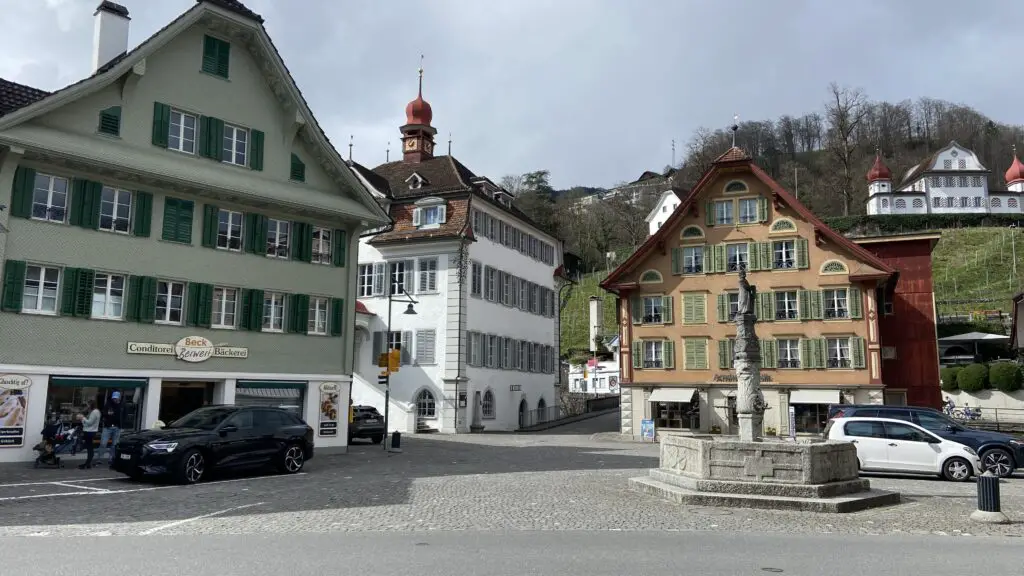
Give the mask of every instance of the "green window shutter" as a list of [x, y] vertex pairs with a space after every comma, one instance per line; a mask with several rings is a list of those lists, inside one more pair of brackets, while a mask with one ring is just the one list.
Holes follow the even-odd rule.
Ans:
[[662, 308], [663, 324], [673, 324], [673, 297], [669, 296], [662, 296]]
[[74, 307], [73, 316], [78, 317], [87, 318], [91, 317], [92, 305], [92, 297], [95, 281], [95, 271], [87, 269], [78, 269], [75, 286], [74, 303]]
[[671, 251], [671, 259], [672, 275], [680, 275], [682, 268], [681, 262], [682, 258], [682, 248], [674, 247]]
[[800, 344], [800, 364], [802, 369], [809, 369], [814, 367], [814, 348], [813, 341], [809, 339], [800, 339], [799, 346]]
[[313, 229], [313, 225], [303, 222], [293, 222], [293, 234], [295, 245], [291, 255], [293, 260], [296, 260], [309, 263], [312, 259]]
[[139, 237], [149, 237], [151, 234], [152, 218], [152, 208], [153, 198], [152, 194], [146, 192], [138, 191], [134, 193], [135, 201], [135, 209], [133, 227], [133, 235]]
[[718, 322], [728, 322], [728, 305], [729, 305], [727, 293], [717, 294], [717, 312]]
[[70, 217], [70, 224], [90, 229], [98, 229], [103, 187], [101, 183], [80, 179], [74, 179], [72, 183]]
[[32, 210], [33, 191], [35, 186], [36, 170], [22, 166], [18, 166], [15, 171], [12, 188], [10, 212], [10, 216], [22, 218], [30, 218]]
[[809, 243], [807, 239], [802, 238], [798, 238], [795, 245], [796, 249], [796, 253], [797, 267], [800, 269], [805, 269], [809, 268]]
[[758, 321], [767, 321], [768, 319], [765, 313], [765, 295], [770, 296], [770, 292], [769, 294], [758, 292], [755, 299], [755, 314]]
[[774, 256], [771, 242], [760, 242], [757, 243], [760, 254], [760, 262], [763, 270], [773, 270], [773, 256]]
[[230, 60], [230, 43], [220, 39], [209, 36], [204, 36], [203, 54], [202, 63], [202, 71], [211, 74], [224, 78], [228, 78], [229, 74]]
[[850, 287], [848, 291], [848, 297], [850, 317], [853, 319], [861, 319], [863, 314], [862, 295], [862, 291], [857, 287]]
[[812, 291], [810, 295], [811, 301], [811, 311], [812, 319], [819, 320], [823, 320], [823, 311], [824, 307], [823, 296], [823, 292], [819, 290], [817, 291]]
[[142, 277], [140, 285], [138, 309], [138, 321], [144, 323], [153, 323], [155, 319], [155, 312], [157, 297], [158, 282], [156, 278], [152, 277]]
[[251, 290], [247, 289], [243, 289], [241, 292], [241, 306], [240, 315], [238, 321], [239, 330], [250, 330], [250, 324], [252, 301], [252, 297]]
[[250, 155], [249, 164], [251, 170], [262, 171], [264, 166], [264, 155], [265, 137], [264, 132], [257, 130], [251, 130]]
[[109, 135], [119, 136], [121, 119], [121, 106], [114, 106], [100, 111], [98, 125], [98, 132]]
[[735, 366], [735, 362], [736, 348], [735, 346], [736, 342], [735, 338], [730, 338], [727, 340], [728, 344], [728, 356], [730, 364], [728, 368], [733, 369]]
[[864, 338], [860, 337], [850, 337], [850, 345], [853, 369], [862, 369], [866, 367], [866, 355]]
[[666, 340], [662, 342], [662, 350], [664, 362], [663, 363], [665, 369], [675, 369], [675, 355], [674, 342], [670, 340]]
[[27, 267], [26, 262], [17, 260], [6, 260], [4, 267], [2, 294], [0, 297], [0, 310], [8, 312], [21, 312], [22, 306], [23, 294]]
[[152, 144], [164, 148], [168, 147], [170, 124], [171, 109], [169, 105], [158, 102], [154, 102], [153, 120], [152, 129]]
[[213, 298], [214, 286], [210, 284], [199, 284], [200, 294], [198, 300], [197, 326], [209, 328], [212, 324], [212, 318]]
[[199, 283], [189, 282], [187, 286], [185, 318], [185, 322], [187, 326], [195, 327], [198, 326], [198, 316], [202, 291]]
[[177, 198], [165, 197], [162, 239], [169, 241], [191, 244], [194, 206], [194, 202]]
[[726, 246], [723, 244], [718, 244], [713, 246], [713, 272], [725, 272], [727, 268], [727, 255]]
[[124, 314], [125, 320], [138, 322], [140, 315], [139, 307], [141, 300], [140, 295], [142, 283], [142, 277], [133, 275], [128, 278], [127, 292], [124, 298]]
[[705, 222], [706, 226], [712, 226], [715, 224], [714, 203], [711, 201], [707, 201], [705, 204]]
[[344, 304], [344, 300], [339, 298], [332, 298], [330, 301], [330, 319], [329, 334], [332, 336], [342, 336], [343, 332]]
[[261, 214], [253, 213], [245, 213], [244, 236], [244, 248], [245, 252], [256, 254], [265, 254], [266, 250], [265, 227], [265, 218]]
[[747, 243], [748, 253], [748, 269], [751, 271], [756, 271], [762, 269], [761, 255], [758, 249], [758, 243], [754, 242]]
[[298, 182], [305, 182], [305, 177], [306, 173], [305, 169], [305, 165], [295, 153], [291, 154], [290, 175], [290, 180]]
[[204, 204], [201, 240], [202, 246], [211, 248], [215, 248], [217, 244], [217, 240], [219, 221], [219, 209], [216, 205]]
[[818, 338], [816, 341], [816, 346], [818, 350], [818, 364], [819, 368], [827, 368], [827, 361], [828, 357], [827, 350], [827, 338]]
[[695, 315], [696, 294], [683, 294], [682, 299], [682, 312], [683, 324], [696, 324]]
[[251, 300], [249, 324], [249, 330], [254, 331], [262, 331], [263, 316], [265, 303], [265, 295], [263, 290], [255, 289], [250, 290]]
[[768, 199], [764, 197], [759, 197], [757, 207], [758, 222], [767, 222], [769, 218], [768, 213]]
[[701, 370], [705, 370], [709, 368], [708, 355], [708, 340], [705, 338], [693, 338], [693, 344], [695, 352], [694, 354], [696, 360], [695, 369]]
[[631, 354], [632, 367], [635, 369], [642, 369], [643, 364], [642, 363], [643, 360], [642, 355], [642, 341], [635, 341], [632, 343]]
[[639, 297], [633, 297], [630, 299], [631, 309], [631, 318], [634, 325], [642, 324], [643, 318], [643, 300]]
[[706, 298], [706, 293], [694, 294], [694, 322], [700, 324], [707, 323]]
[[691, 370], [698, 369], [699, 365], [698, 362], [697, 347], [694, 342], [698, 339], [692, 338], [684, 338], [683, 341], [684, 350], [683, 367], [684, 370]]
[[287, 294], [285, 306], [286, 317], [283, 323], [285, 332], [290, 333], [299, 333], [299, 314], [301, 295], [297, 294]]
[[775, 339], [761, 339], [760, 342], [761, 356], [762, 366], [766, 368], [778, 368], [777, 343]]
[[200, 156], [219, 161], [223, 159], [224, 133], [224, 122], [216, 118], [203, 115], [200, 119], [199, 152]]
[[811, 292], [807, 290], [798, 290], [798, 308], [799, 318], [802, 320], [807, 320], [811, 319]]
[[725, 339], [717, 341], [718, 348], [719, 368], [722, 369], [731, 369], [732, 365], [731, 359], [729, 355], [729, 340]]
[[347, 266], [347, 234], [346, 230], [334, 229], [332, 238], [333, 242], [332, 253], [334, 266], [342, 267]]
[[707, 274], [713, 270], [711, 270], [712, 266], [708, 261], [711, 255], [711, 247], [706, 244], [701, 247], [701, 259], [700, 263], [701, 273]]
[[75, 312], [75, 300], [79, 269], [69, 267], [63, 270], [61, 280], [62, 284], [61, 289], [61, 314], [67, 316], [73, 316]]

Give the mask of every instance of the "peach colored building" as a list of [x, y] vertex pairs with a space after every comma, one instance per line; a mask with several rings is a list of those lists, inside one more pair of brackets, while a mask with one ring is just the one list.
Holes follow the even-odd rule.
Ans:
[[603, 282], [601, 287], [618, 295], [617, 315], [621, 340], [622, 433], [639, 436], [642, 419], [652, 419], [657, 430], [689, 429], [735, 433], [735, 380], [732, 363], [739, 267], [747, 267], [749, 281], [757, 287], [758, 332], [762, 353], [762, 387], [769, 407], [764, 423], [766, 433], [788, 434], [790, 405], [794, 407], [796, 432], [817, 432], [825, 424], [828, 405], [842, 402], [883, 403], [882, 363], [876, 294], [890, 293], [898, 278], [896, 270], [873, 253], [830, 229], [766, 174], [740, 149], [734, 147], [719, 157], [661, 228]]

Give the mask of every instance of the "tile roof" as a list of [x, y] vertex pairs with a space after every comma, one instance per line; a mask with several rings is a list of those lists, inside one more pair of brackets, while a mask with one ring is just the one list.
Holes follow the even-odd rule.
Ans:
[[355, 311], [358, 314], [371, 315], [375, 315], [369, 311], [363, 302], [356, 300]]
[[361, 175], [372, 185], [379, 191], [389, 198], [393, 197], [392, 196], [390, 185], [387, 179], [374, 172], [374, 171], [354, 161], [350, 161], [349, 166]]
[[246, 7], [243, 3], [238, 0], [196, 0], [197, 4], [204, 1], [248, 18], [252, 19], [261, 24], [264, 24], [264, 19], [258, 14]]
[[412, 214], [416, 206], [413, 202], [391, 205], [391, 215], [394, 222], [392, 230], [374, 236], [368, 243], [372, 245], [411, 241], [446, 239], [456, 238], [465, 234], [471, 238], [472, 232], [469, 225], [469, 213], [470, 197], [468, 193], [454, 197], [446, 198], [446, 216], [445, 223], [436, 228], [424, 229], [413, 226], [412, 221]]
[[721, 163], [750, 160], [751, 158], [744, 150], [737, 146], [733, 146], [728, 150], [717, 158], [713, 163]]
[[[464, 190], [469, 191], [474, 187], [470, 184], [476, 175], [452, 156], [439, 156], [420, 162], [394, 161], [377, 166], [373, 171], [388, 181], [393, 197], [397, 199], [421, 197], [439, 193]], [[427, 181], [419, 188], [410, 190], [407, 180], [414, 174], [418, 174]]]
[[1, 116], [33, 103], [49, 95], [49, 92], [0, 78], [0, 116]]

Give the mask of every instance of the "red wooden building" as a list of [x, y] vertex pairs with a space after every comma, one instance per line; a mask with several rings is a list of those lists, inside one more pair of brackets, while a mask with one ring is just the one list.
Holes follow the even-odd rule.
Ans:
[[877, 300], [880, 316], [878, 324], [882, 349], [882, 380], [885, 385], [885, 404], [905, 404], [940, 408], [941, 399], [934, 291], [931, 254], [941, 236], [937, 233], [925, 233], [882, 237], [852, 238], [855, 242], [870, 251], [899, 272], [897, 283], [879, 291]]

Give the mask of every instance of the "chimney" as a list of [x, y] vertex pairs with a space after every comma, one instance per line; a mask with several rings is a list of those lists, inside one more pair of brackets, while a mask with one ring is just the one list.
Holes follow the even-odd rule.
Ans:
[[592, 352], [597, 352], [596, 338], [604, 333], [603, 320], [603, 300], [597, 296], [591, 296], [589, 300], [590, 323], [589, 338], [590, 342], [589, 349]]
[[128, 9], [119, 4], [105, 0], [99, 4], [94, 14], [94, 29], [92, 65], [94, 73], [100, 68], [127, 51], [130, 19]]

